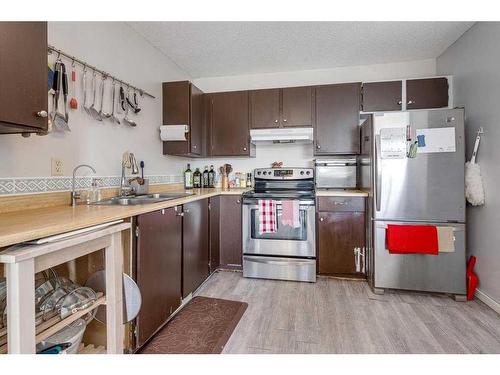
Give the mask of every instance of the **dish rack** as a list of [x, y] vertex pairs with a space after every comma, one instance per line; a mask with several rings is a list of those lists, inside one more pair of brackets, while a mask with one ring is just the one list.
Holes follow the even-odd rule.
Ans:
[[[93, 319], [94, 313], [99, 306], [105, 305], [107, 318], [106, 327], [106, 347], [80, 344], [78, 349], [78, 353], [103, 353], [122, 354], [124, 333], [123, 318], [123, 301], [122, 276], [123, 262], [122, 231], [130, 229], [130, 223], [120, 223], [95, 231], [69, 237], [58, 242], [36, 245], [16, 245], [0, 253], [0, 263], [5, 263], [7, 296], [7, 326], [0, 327], [0, 354], [34, 354], [38, 344], [80, 319], [85, 318], [89, 321]], [[43, 313], [43, 319], [38, 310], [35, 275], [51, 268], [78, 258], [104, 249], [106, 281], [106, 293], [94, 293], [93, 297], [77, 308], [70, 304], [67, 310], [57, 308], [52, 311], [49, 309]], [[79, 289], [91, 289], [75, 285], [75, 289], [70, 289], [64, 299]]]

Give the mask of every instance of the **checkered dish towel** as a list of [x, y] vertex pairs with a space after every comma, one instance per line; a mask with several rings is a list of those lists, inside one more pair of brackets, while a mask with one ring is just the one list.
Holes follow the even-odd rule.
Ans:
[[276, 206], [275, 201], [271, 200], [258, 200], [259, 214], [259, 234], [270, 233], [275, 233], [277, 230], [276, 210]]

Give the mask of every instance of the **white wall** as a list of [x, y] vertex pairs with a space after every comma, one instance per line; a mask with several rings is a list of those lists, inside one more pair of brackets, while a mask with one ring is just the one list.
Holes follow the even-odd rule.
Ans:
[[[28, 177], [51, 176], [51, 157], [59, 157], [64, 161], [64, 175], [70, 175], [74, 166], [80, 163], [89, 163], [95, 167], [100, 176], [120, 175], [121, 155], [127, 149], [135, 154], [138, 160], [144, 160], [146, 164], [145, 172], [149, 175], [180, 175], [181, 167], [185, 161], [180, 158], [162, 156], [162, 144], [158, 136], [158, 127], [161, 123], [161, 81], [189, 79], [188, 76], [126, 24], [121, 22], [48, 22], [48, 37], [49, 43], [98, 67], [155, 95], [156, 99], [143, 98], [140, 102], [142, 110], [136, 118], [139, 125], [135, 128], [113, 124], [109, 121], [99, 122], [93, 120], [81, 109], [82, 102], [81, 83], [77, 97], [80, 107], [77, 111], [70, 111], [70, 121], [71, 133], [61, 134], [53, 133], [42, 137], [33, 135], [29, 138], [23, 138], [19, 135], [0, 135], [0, 177]], [[78, 78], [81, 80], [81, 68], [78, 68]], [[66, 61], [67, 69], [71, 68], [70, 63]]]
[[[347, 67], [319, 70], [296, 71], [265, 74], [203, 78], [192, 80], [195, 85], [205, 92], [227, 91], [253, 89], [300, 86], [346, 82], [385, 80], [410, 77], [432, 76], [436, 74], [436, 63], [434, 59], [397, 63]], [[233, 165], [233, 171], [248, 172], [257, 167], [269, 167], [273, 161], [283, 161], [285, 166], [312, 166], [313, 154], [313, 145], [296, 145], [284, 144], [282, 145], [258, 145], [256, 151], [256, 158], [223, 158], [199, 160], [194, 160], [192, 165], [201, 167], [207, 164], [220, 165], [227, 162]]]
[[500, 132], [498, 108], [500, 101], [500, 73], [498, 65], [500, 58], [499, 42], [500, 36], [500, 23], [477, 23], [441, 55], [437, 60], [437, 69], [440, 74], [454, 74], [454, 99], [457, 106], [465, 105], [466, 127], [467, 158], [470, 158], [477, 130], [480, 126], [484, 127], [485, 134], [482, 139], [477, 159], [481, 166], [485, 188], [486, 200], [485, 207], [467, 207], [467, 216], [468, 238], [467, 243], [468, 253], [478, 256], [477, 271], [480, 278], [480, 290], [500, 304], [500, 236], [498, 230], [500, 223], [500, 198], [498, 191], [500, 177], [498, 166], [500, 159]]

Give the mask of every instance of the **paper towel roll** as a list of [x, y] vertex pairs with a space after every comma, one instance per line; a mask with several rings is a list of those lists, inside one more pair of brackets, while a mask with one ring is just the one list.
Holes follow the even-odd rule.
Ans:
[[189, 125], [164, 125], [160, 127], [160, 137], [162, 141], [186, 141], [186, 133], [189, 132]]

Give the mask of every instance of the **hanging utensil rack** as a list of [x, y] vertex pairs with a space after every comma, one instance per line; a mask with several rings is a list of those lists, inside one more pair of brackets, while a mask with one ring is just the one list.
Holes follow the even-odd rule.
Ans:
[[115, 82], [120, 83], [127, 87], [140, 93], [141, 96], [147, 96], [154, 99], [156, 97], [146, 91], [135, 86], [114, 76], [109, 73], [102, 70], [90, 64], [85, 61], [78, 58], [48, 44], [48, 54], [56, 53], [60, 56], [64, 56], [70, 60], [74, 63], [78, 63], [83, 67], [89, 69], [115, 81]]

